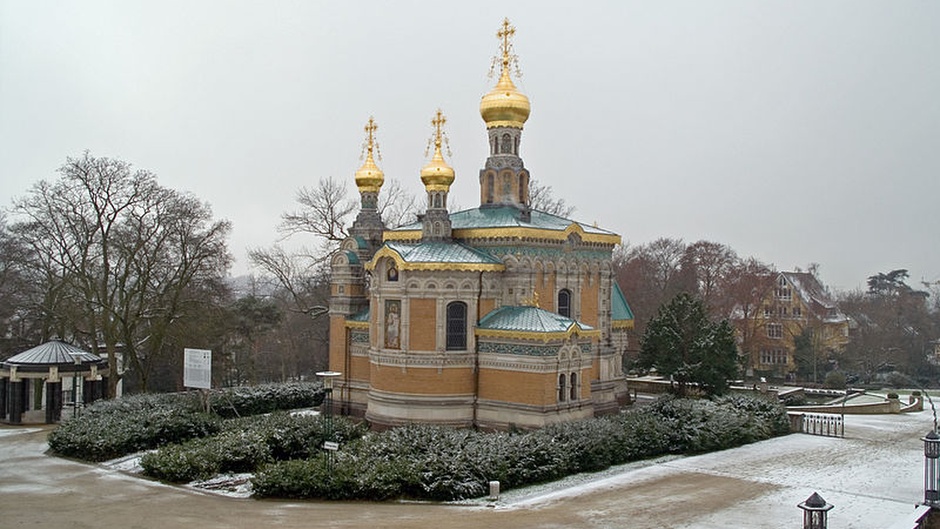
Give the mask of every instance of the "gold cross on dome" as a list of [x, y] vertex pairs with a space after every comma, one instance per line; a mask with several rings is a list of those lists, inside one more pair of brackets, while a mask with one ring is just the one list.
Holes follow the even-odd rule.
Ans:
[[501, 29], [497, 33], [497, 37], [502, 40], [501, 47], [503, 65], [508, 65], [511, 54], [511, 44], [510, 39], [515, 33], [515, 27], [511, 26], [508, 18], [504, 18]]
[[374, 119], [371, 115], [367, 124], [364, 129], [367, 134], [367, 148], [370, 153], [372, 152], [375, 143], [375, 139], [374, 134], [378, 127], [374, 120]]
[[362, 150], [360, 154], [360, 159], [367, 158], [371, 158], [374, 151], [377, 158], [381, 161], [381, 155], [375, 133], [378, 127], [373, 117], [371, 115], [364, 129], [366, 133], [366, 139], [362, 146]]
[[443, 114], [441, 109], [437, 109], [435, 117], [431, 122], [432, 126], [435, 128], [435, 132], [434, 141], [436, 146], [440, 146], [441, 144], [443, 132], [443, 126], [446, 122], [446, 118]]

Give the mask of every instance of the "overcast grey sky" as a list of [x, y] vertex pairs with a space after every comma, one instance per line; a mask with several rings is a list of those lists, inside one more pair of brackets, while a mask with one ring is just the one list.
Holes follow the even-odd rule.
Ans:
[[503, 16], [517, 27], [515, 46], [525, 76], [516, 84], [532, 101], [520, 151], [531, 174], [577, 208], [573, 218], [620, 232], [626, 244], [642, 244], [660, 237], [716, 241], [787, 270], [819, 262], [823, 280], [836, 289], [863, 287], [868, 275], [897, 268], [909, 268], [912, 282], [940, 280], [940, 3], [935, 0], [563, 2], [362, 2], [116, 1], [48, 2], [0, 0], [0, 205], [7, 206], [39, 179], [51, 179], [66, 157], [83, 153], [120, 158], [155, 172], [163, 185], [191, 192], [211, 204], [215, 215], [234, 222], [230, 247], [237, 260], [233, 274], [247, 273], [246, 248], [273, 245], [280, 213], [294, 208], [295, 191], [329, 175], [350, 181], [358, 165], [365, 121], [375, 115], [385, 174], [421, 192], [419, 175], [434, 110], [444, 109], [457, 178], [450, 195], [465, 208], [479, 205], [478, 174], [487, 153], [485, 129], [478, 112], [479, 99], [495, 82], [486, 77]]

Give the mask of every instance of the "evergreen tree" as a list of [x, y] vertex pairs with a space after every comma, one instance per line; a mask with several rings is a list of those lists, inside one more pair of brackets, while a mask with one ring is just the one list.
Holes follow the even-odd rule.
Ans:
[[733, 329], [727, 320], [713, 322], [709, 320], [706, 309], [702, 301], [686, 293], [680, 293], [667, 304], [661, 307], [657, 315], [649, 323], [643, 336], [639, 364], [648, 368], [655, 367], [660, 374], [671, 377], [678, 385], [678, 394], [685, 395], [688, 384], [696, 384], [707, 394], [721, 394], [728, 389], [728, 380], [737, 377], [739, 370], [738, 358]]

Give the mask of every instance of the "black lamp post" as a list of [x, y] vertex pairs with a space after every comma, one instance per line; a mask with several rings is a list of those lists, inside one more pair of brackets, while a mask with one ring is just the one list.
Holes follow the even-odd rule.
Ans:
[[316, 372], [317, 376], [321, 378], [325, 394], [324, 399], [321, 405], [321, 412], [324, 416], [326, 429], [326, 439], [323, 444], [323, 448], [327, 451], [327, 470], [330, 475], [332, 472], [333, 454], [338, 448], [338, 443], [333, 440], [333, 401], [332, 397], [333, 389], [333, 380], [341, 375], [341, 372], [329, 371]]
[[810, 497], [797, 506], [803, 510], [803, 529], [827, 529], [828, 524], [827, 517], [828, 511], [832, 509], [833, 505], [828, 503], [815, 491]]
[[923, 439], [924, 445], [925, 466], [924, 469], [924, 503], [933, 507], [940, 507], [940, 436], [935, 429], [927, 433]]

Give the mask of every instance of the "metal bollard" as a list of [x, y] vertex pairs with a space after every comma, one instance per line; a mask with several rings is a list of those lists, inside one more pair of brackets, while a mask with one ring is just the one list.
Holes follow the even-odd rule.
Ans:
[[500, 492], [500, 481], [489, 481], [489, 501], [498, 501]]

